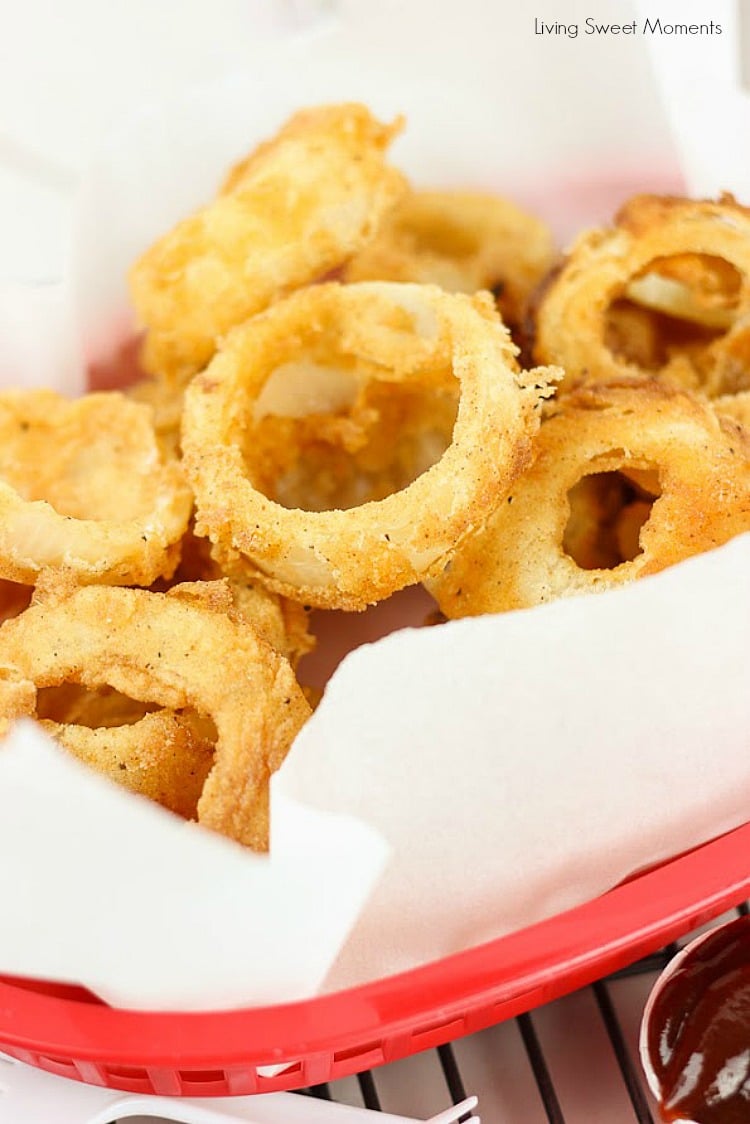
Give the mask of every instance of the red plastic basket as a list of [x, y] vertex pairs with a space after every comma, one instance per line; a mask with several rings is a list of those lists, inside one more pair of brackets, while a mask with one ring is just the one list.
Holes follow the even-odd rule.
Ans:
[[[750, 893], [750, 828], [749, 824], [644, 874], [593, 901], [531, 927], [414, 970], [341, 992], [286, 1005], [210, 1013], [155, 1013], [112, 1009], [82, 990], [34, 981], [0, 980], [0, 1050], [20, 1060], [80, 1081], [135, 1092], [186, 1096], [246, 1094], [304, 1087], [335, 1079], [412, 1054], [484, 1028], [546, 1002], [628, 964], [744, 900]], [[288, 1063], [288, 1068], [272, 1077], [258, 1072], [258, 1068]]]

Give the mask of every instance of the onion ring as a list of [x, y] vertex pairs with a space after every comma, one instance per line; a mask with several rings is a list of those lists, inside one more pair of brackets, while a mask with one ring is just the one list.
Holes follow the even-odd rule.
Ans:
[[231, 171], [219, 196], [210, 204], [183, 221], [147, 251], [130, 270], [130, 290], [136, 312], [147, 333], [142, 359], [144, 370], [183, 381], [210, 361], [219, 337], [288, 292], [339, 267], [371, 238], [382, 216], [406, 188], [402, 175], [384, 163], [384, 151], [401, 126], [401, 120], [387, 126], [380, 123], [361, 105], [345, 104], [305, 110], [294, 115], [273, 139], [263, 144]]
[[99, 717], [95, 709], [80, 715], [77, 723], [70, 719], [64, 722], [42, 719], [39, 724], [67, 750], [84, 763], [133, 792], [148, 798], [186, 819], [196, 819], [198, 802], [213, 764], [215, 732], [211, 730], [211, 723], [193, 711], [178, 713], [162, 709], [119, 724], [90, 727]]
[[[188, 709], [213, 721], [217, 732], [215, 759], [197, 805], [199, 822], [259, 851], [268, 847], [268, 778], [279, 766], [310, 710], [288, 664], [248, 627], [233, 622], [226, 613], [206, 608], [183, 589], [164, 594], [135, 589], [93, 586], [79, 588], [59, 602], [50, 597], [0, 628], [0, 714], [6, 720], [22, 714], [35, 715], [37, 689], [72, 681], [94, 690], [106, 684], [132, 698], [174, 711]], [[147, 714], [142, 720], [109, 733], [116, 760], [118, 738], [126, 738], [131, 749], [156, 726], [160, 736], [164, 733], [162, 722]], [[79, 737], [80, 726], [65, 728], [63, 740], [83, 755], [91, 750], [90, 730]]]
[[[687, 392], [644, 379], [618, 384], [596, 384], [562, 396], [542, 424], [536, 444], [536, 459], [479, 534], [467, 539], [443, 574], [426, 584], [448, 618], [527, 607], [562, 597], [611, 589], [715, 547], [750, 528], [750, 441], [735, 425], [722, 425], [708, 403]], [[649, 519], [640, 529], [638, 556], [611, 568], [584, 569], [565, 551], [564, 540], [570, 509], [568, 494], [588, 474], [625, 472], [636, 475], [633, 470], [658, 474], [661, 495], [653, 502]], [[620, 535], [620, 548], [633, 541], [633, 520], [644, 513], [625, 509], [614, 533]]]
[[[533, 353], [535, 361], [559, 363], [567, 371], [566, 390], [578, 377], [605, 382], [637, 374], [669, 379], [689, 389], [699, 389], [712, 397], [750, 387], [750, 211], [725, 194], [716, 202], [652, 196], [635, 196], [617, 215], [613, 229], [592, 231], [578, 238], [565, 262], [543, 289], [536, 303]], [[658, 327], [649, 338], [648, 318], [670, 316], [673, 339], [667, 334], [663, 347], [658, 348]], [[615, 314], [614, 336], [608, 337], [608, 309]], [[626, 347], [629, 329], [635, 330], [634, 347]]]
[[520, 323], [527, 299], [552, 265], [554, 250], [552, 235], [543, 223], [504, 198], [479, 193], [420, 191], [406, 194], [383, 220], [374, 239], [344, 267], [344, 281], [385, 280], [437, 284], [449, 291], [472, 293], [484, 288], [494, 292], [505, 323], [512, 327]]
[[247, 623], [296, 669], [301, 658], [313, 650], [316, 642], [309, 629], [310, 608], [274, 593], [240, 567], [234, 574], [227, 573], [211, 557], [209, 540], [196, 537], [191, 529], [182, 540], [181, 560], [171, 582], [155, 583], [155, 592], [168, 592], [192, 599], [215, 611], [224, 612], [238, 623]]
[[147, 408], [134, 404], [118, 393], [93, 394], [71, 402], [50, 391], [5, 391], [0, 396], [0, 578], [33, 585], [44, 570], [64, 570], [81, 583], [148, 584], [174, 570], [179, 556], [179, 541], [189, 520], [192, 499], [177, 463], [162, 463]]
[[[528, 463], [542, 399], [557, 371], [518, 372], [514, 348], [488, 294], [450, 295], [435, 287], [372, 282], [346, 286], [330, 283], [299, 292], [234, 331], [205, 372], [195, 378], [186, 392], [183, 432], [184, 466], [197, 498], [196, 533], [210, 537], [221, 560], [241, 559], [257, 569], [271, 589], [314, 606], [360, 610], [423, 577], [450, 556], [461, 538], [484, 521], [491, 506]], [[255, 486], [252, 435], [256, 407], [271, 375], [296, 363], [303, 374], [311, 360], [355, 381], [375, 377], [384, 382], [445, 386], [458, 378], [461, 395], [451, 444], [440, 460], [400, 492], [349, 510], [308, 511], [288, 509], [264, 496]]]
[[732, 419], [750, 434], [750, 390], [739, 392], [735, 394], [723, 396], [712, 400], [712, 405], [718, 415], [725, 419]]

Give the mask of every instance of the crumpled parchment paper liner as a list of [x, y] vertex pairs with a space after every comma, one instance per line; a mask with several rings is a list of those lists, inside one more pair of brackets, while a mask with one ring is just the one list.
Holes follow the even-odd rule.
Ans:
[[0, 286], [0, 386], [22, 385], [32, 387], [52, 386], [61, 393], [73, 396], [83, 392], [86, 384], [86, 374], [81, 342], [74, 324], [72, 292], [68, 283], [31, 285], [6, 283]]
[[750, 693], [747, 688], [747, 649], [750, 632], [750, 534], [716, 551], [612, 593], [566, 600], [530, 610], [453, 622], [435, 628], [406, 630], [350, 653], [330, 683], [323, 702], [303, 731], [273, 784], [275, 804], [290, 795], [323, 810], [359, 816], [382, 835], [392, 848], [389, 864], [328, 982], [331, 989], [407, 968], [519, 928], [598, 895], [640, 869], [687, 850], [750, 819]]
[[[533, 15], [523, 4], [513, 7], [490, 0], [468, 0], [436, 11], [433, 0], [383, 0], [377, 4], [339, 0], [306, 32], [259, 44], [254, 64], [245, 72], [195, 89], [166, 105], [143, 105], [130, 121], [112, 130], [91, 165], [79, 195], [72, 251], [72, 283], [77, 322], [88, 356], [102, 357], [129, 324], [125, 274], [132, 261], [159, 235], [214, 194], [230, 165], [271, 134], [299, 107], [331, 101], [363, 100], [386, 121], [405, 113], [408, 125], [393, 147], [393, 159], [417, 185], [504, 191], [532, 204], [566, 239], [585, 222], [604, 221], [625, 194], [639, 190], [678, 190], [665, 114], [658, 96], [645, 45], [613, 36], [591, 40], [534, 35], [534, 18], [560, 20], [557, 0], [539, 0]], [[592, 14], [583, 0], [569, 0], [568, 21]], [[553, 103], [555, 91], [565, 90], [565, 107]], [[625, 20], [632, 0], [620, 0]], [[563, 114], [576, 128], [560, 127]], [[591, 97], [593, 87], [611, 93]]]
[[0, 939], [0, 964], [4, 973], [84, 984], [113, 1005], [150, 1009], [208, 1009], [293, 1000], [316, 990], [380, 870], [386, 850], [376, 834], [360, 823], [288, 802], [274, 815], [278, 844], [272, 857], [258, 856], [108, 782], [59, 749], [32, 721], [17, 722], [0, 751], [0, 899], [4, 903]]

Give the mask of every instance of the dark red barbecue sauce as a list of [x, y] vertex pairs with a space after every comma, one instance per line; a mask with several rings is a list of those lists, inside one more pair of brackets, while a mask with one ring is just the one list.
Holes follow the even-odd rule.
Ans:
[[664, 1121], [688, 1120], [703, 1124], [750, 1124], [750, 917], [743, 917], [716, 930], [665, 984], [652, 1009], [648, 1033], [648, 1053], [661, 1089], [660, 1113]]

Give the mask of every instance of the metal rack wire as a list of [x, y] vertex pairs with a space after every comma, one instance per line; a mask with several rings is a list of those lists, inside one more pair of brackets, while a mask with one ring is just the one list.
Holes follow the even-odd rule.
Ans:
[[[513, 1022], [392, 1065], [369, 1071], [330, 1086], [322, 1085], [305, 1091], [304, 1095], [356, 1104], [377, 1111], [412, 1112], [427, 1115], [449, 1099], [457, 1105], [470, 1093], [479, 1094], [481, 1116], [486, 1124], [592, 1124], [605, 1110], [610, 1124], [656, 1124], [655, 1106], [645, 1086], [637, 1055], [637, 1033], [641, 1009], [653, 982], [675, 953], [696, 934], [688, 934], [681, 940], [564, 999], [517, 1017]], [[497, 1066], [488, 1068], [495, 1095], [488, 1098], [486, 1089], [476, 1086], [482, 1065], [477, 1063], [476, 1053], [496, 1054]], [[512, 1064], [504, 1070], [499, 1057], [514, 1035], [521, 1048], [515, 1050]], [[712, 925], [750, 911], [746, 902], [716, 921]], [[574, 1097], [572, 1088], [588, 1083], [590, 1096]], [[400, 1066], [399, 1081], [394, 1083], [391, 1071]], [[487, 1050], [478, 1041], [490, 1037]], [[501, 1082], [509, 1082], [504, 1096]]]

